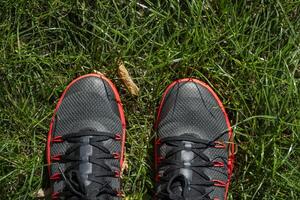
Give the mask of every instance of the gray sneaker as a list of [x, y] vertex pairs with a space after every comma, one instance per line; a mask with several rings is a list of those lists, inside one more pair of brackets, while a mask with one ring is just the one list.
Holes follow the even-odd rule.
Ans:
[[210, 87], [197, 79], [187, 78], [173, 82], [166, 90], [164, 94], [158, 110], [157, 119], [155, 127], [157, 135], [155, 146], [156, 187], [156, 199], [163, 200], [221, 200], [226, 199], [231, 176], [233, 168], [234, 153], [233, 136], [228, 117], [220, 100]]
[[48, 137], [46, 154], [48, 166], [48, 171], [51, 183], [52, 191], [52, 199], [66, 199], [71, 200], [84, 199], [88, 200], [105, 199], [110, 199], [114, 200], [122, 198], [120, 174], [124, 156], [125, 130], [125, 119], [119, 95], [115, 87], [111, 81], [102, 75], [94, 74], [87, 74], [76, 79], [69, 84], [63, 93], [56, 107], [50, 126]]

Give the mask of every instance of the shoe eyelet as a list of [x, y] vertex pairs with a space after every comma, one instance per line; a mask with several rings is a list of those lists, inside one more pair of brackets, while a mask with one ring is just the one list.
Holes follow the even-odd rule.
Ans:
[[116, 159], [120, 159], [120, 154], [118, 152], [114, 152], [116, 153], [113, 153], [114, 158]]
[[159, 174], [158, 173], [155, 177], [156, 182], [159, 182], [160, 181], [161, 175]]
[[116, 170], [115, 173], [115, 177], [118, 178], [120, 177], [120, 171]]
[[51, 198], [54, 200], [55, 200], [59, 199], [59, 193], [58, 192], [54, 192], [51, 194]]
[[119, 133], [115, 135], [115, 140], [120, 141], [121, 139], [121, 135]]
[[62, 157], [59, 153], [58, 155], [55, 155], [51, 157], [51, 160], [54, 161], [60, 161]]
[[116, 191], [117, 198], [118, 197], [124, 198], [125, 196], [125, 194], [121, 191]]
[[163, 156], [159, 156], [158, 158], [157, 156], [157, 164], [158, 164], [165, 158]]
[[219, 141], [215, 141], [214, 144], [215, 149], [216, 148], [225, 149], [226, 147], [224, 143], [224, 142]]
[[221, 187], [226, 187], [226, 183], [222, 181], [218, 180], [211, 180], [214, 182], [214, 186]]
[[52, 143], [59, 143], [64, 142], [63, 137], [61, 136], [57, 136], [52, 139]]
[[161, 143], [161, 139], [159, 138], [157, 139], [156, 139], [155, 143], [156, 145], [160, 145]]
[[221, 162], [215, 161], [217, 162], [213, 162], [213, 166], [216, 167], [224, 167], [224, 163], [222, 162]]
[[50, 180], [55, 181], [59, 180], [61, 178], [61, 174], [60, 173], [57, 173], [53, 174], [50, 178]]

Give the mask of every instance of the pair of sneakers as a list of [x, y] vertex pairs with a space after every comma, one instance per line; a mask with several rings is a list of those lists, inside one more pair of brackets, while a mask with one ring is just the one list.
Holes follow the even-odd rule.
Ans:
[[[48, 166], [48, 170], [52, 191], [51, 198], [73, 200], [82, 199], [87, 200], [110, 199], [117, 200], [122, 198], [120, 174], [124, 160], [124, 151], [126, 123], [123, 109], [118, 91], [110, 80], [102, 75], [96, 74], [87, 74], [72, 81], [64, 91], [56, 107], [50, 126], [48, 137], [46, 154]], [[156, 178], [155, 200], [206, 200], [210, 199], [217, 200], [226, 199], [233, 166], [233, 153], [234, 149], [232, 132], [228, 118], [222, 103], [210, 87], [197, 79], [188, 78], [178, 80], [169, 85], [164, 93], [158, 110], [155, 130], [157, 135], [154, 146]]]

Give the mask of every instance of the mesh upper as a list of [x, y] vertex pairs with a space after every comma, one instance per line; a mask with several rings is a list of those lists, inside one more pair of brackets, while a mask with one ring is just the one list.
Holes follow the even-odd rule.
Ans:
[[[162, 138], [172, 136], [179, 136], [188, 133], [198, 138], [208, 140], [212, 140], [228, 129], [226, 122], [226, 119], [217, 101], [208, 89], [196, 82], [192, 81], [185, 82], [178, 82], [169, 89], [163, 102], [161, 102], [162, 107], [159, 120], [157, 126], [157, 134], [158, 138]], [[224, 168], [210, 167], [204, 169], [205, 174], [212, 180], [220, 180], [227, 182], [228, 177], [226, 163]], [[212, 161], [224, 161], [217, 157], [228, 157], [228, 148], [224, 150], [224, 149], [209, 148], [204, 151], [204, 154]], [[220, 199], [224, 199], [225, 188], [219, 187], [214, 187], [214, 191], [210, 194], [210, 198], [218, 197]], [[158, 152], [160, 156], [165, 157], [166, 153], [172, 149], [172, 147], [163, 144]], [[225, 133], [219, 140], [224, 141], [229, 141], [229, 135]], [[157, 192], [161, 191], [161, 187], [158, 183]], [[164, 168], [158, 173], [163, 174]], [[211, 186], [208, 190], [212, 190]]]
[[[69, 133], [77, 132], [86, 128], [104, 132], [109, 132], [114, 135], [118, 133], [122, 135], [122, 125], [116, 99], [112, 89], [108, 82], [98, 77], [88, 76], [78, 80], [69, 87], [56, 113], [54, 125], [53, 123], [52, 137], [58, 136], [62, 136]], [[51, 143], [51, 156], [59, 154], [65, 155], [66, 150], [73, 144], [66, 142], [60, 143]], [[116, 141], [111, 139], [101, 143], [112, 153], [115, 152], [121, 152], [121, 141]], [[51, 174], [60, 173], [58, 166], [58, 164], [63, 171], [72, 164], [69, 162], [65, 164], [53, 162], [51, 166]], [[104, 161], [111, 169], [120, 171], [120, 160], [108, 159]], [[116, 178], [104, 178], [111, 185], [113, 189], [120, 191], [120, 180]], [[55, 192], [59, 192], [63, 190], [64, 186], [64, 181], [52, 182], [53, 190]], [[101, 170], [99, 166], [93, 165], [92, 171]], [[112, 198], [108, 197], [104, 199], [119, 199], [117, 198]], [[92, 151], [96, 151], [94, 146]], [[92, 184], [91, 187], [95, 187]]]

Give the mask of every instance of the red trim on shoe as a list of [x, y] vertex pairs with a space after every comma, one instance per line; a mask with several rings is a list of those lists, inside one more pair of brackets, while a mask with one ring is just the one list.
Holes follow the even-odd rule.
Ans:
[[59, 173], [54, 173], [51, 177], [50, 175], [50, 180], [55, 181], [59, 180], [61, 178], [61, 174]]
[[[175, 84], [185, 82], [194, 82], [199, 84], [207, 89], [213, 96], [216, 100], [222, 111], [224, 115], [229, 132], [229, 150], [227, 170], [228, 174], [228, 178], [227, 182], [225, 186], [225, 194], [224, 199], [226, 200], [228, 192], [230, 181], [232, 174], [234, 163], [234, 149], [233, 138], [233, 134], [229, 119], [225, 109], [221, 101], [217, 95], [210, 86], [209, 86], [205, 83], [197, 79], [193, 78], [183, 78], [185, 79], [180, 79], [173, 82], [168, 86], [163, 94], [157, 113], [156, 123], [155, 121], [154, 129], [157, 130], [158, 126], [158, 122], [159, 122], [162, 109], [166, 96], [170, 90]], [[155, 141], [154, 147], [155, 161], [155, 169], [157, 169], [158, 152], [157, 147], [160, 139], [158, 137]]]
[[215, 186], [220, 187], [226, 187], [226, 183], [222, 181], [218, 180], [211, 180], [213, 181]]
[[[107, 78], [104, 76], [99, 74], [91, 73], [92, 74], [87, 74], [79, 77], [75, 79], [67, 86], [59, 100], [57, 104], [52, 118], [50, 124], [50, 129], [49, 129], [47, 142], [46, 149], [46, 156], [48, 167], [48, 172], [50, 176], [51, 172], [51, 168], [50, 170], [51, 162], [51, 154], [50, 147], [51, 149], [52, 131], [56, 114], [63, 100], [66, 93], [72, 85], [81, 79], [88, 77], [97, 77], [106, 81], [111, 87], [114, 93], [117, 102], [120, 115], [120, 117], [122, 125], [122, 148], [120, 154], [120, 166], [122, 170], [122, 168], [124, 160], [125, 142], [126, 126], [126, 122], [124, 112], [119, 94], [116, 88], [112, 82]], [[55, 139], [59, 139], [56, 136]]]
[[51, 195], [52, 200], [55, 200], [59, 198], [59, 193], [57, 192], [53, 193]]

